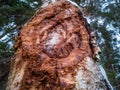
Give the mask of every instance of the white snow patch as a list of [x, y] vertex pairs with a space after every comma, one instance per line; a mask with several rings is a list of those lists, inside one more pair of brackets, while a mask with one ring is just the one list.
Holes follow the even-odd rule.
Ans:
[[108, 31], [112, 31], [115, 30], [114, 25], [113, 27], [112, 22], [106, 26], [106, 28]]
[[110, 3], [106, 3], [102, 4], [102, 9], [105, 9], [109, 4]]
[[101, 17], [99, 17], [98, 23], [99, 25], [103, 25], [105, 20], [106, 19], [104, 19]]
[[39, 3], [36, 1], [34, 1], [33, 4], [37, 5]]
[[116, 37], [117, 37], [117, 41], [120, 41], [120, 34], [118, 33]]
[[120, 77], [120, 73], [116, 75], [116, 79]]
[[84, 17], [86, 18], [88, 23], [90, 24], [91, 20], [90, 17], [86, 16], [88, 17]]
[[115, 4], [117, 2], [115, 0], [112, 0], [108, 2], [107, 0], [106, 2], [102, 4], [102, 6], [101, 10], [104, 11], [104, 9], [107, 11], [105, 12], [109, 12], [110, 10], [111, 9], [105, 9], [107, 6], [111, 4]]

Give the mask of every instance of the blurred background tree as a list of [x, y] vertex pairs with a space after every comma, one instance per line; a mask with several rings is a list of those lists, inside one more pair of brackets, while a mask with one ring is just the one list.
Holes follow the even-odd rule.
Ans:
[[[100, 62], [105, 69], [111, 83], [114, 87], [115, 90], [120, 90], [120, 0], [71, 0], [74, 1], [79, 5], [80, 5], [83, 11], [85, 18], [87, 18], [87, 19], [90, 24], [92, 28], [96, 33], [98, 42], [98, 44], [101, 48], [102, 49], [101, 60]], [[14, 42], [14, 38], [18, 33], [20, 29], [20, 27], [26, 23], [35, 12], [42, 4], [41, 0], [0, 0], [0, 90], [5, 90], [6, 83], [9, 70], [10, 60], [10, 59], [13, 55], [14, 51], [13, 46]]]

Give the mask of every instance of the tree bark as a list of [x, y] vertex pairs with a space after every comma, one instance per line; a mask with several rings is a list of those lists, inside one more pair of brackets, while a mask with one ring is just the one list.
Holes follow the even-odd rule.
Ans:
[[14, 46], [15, 50], [16, 50], [14, 59], [12, 60], [11, 71], [9, 77], [7, 88], [7, 90], [108, 90], [112, 89], [112, 88], [109, 82], [106, 77], [106, 75], [103, 68], [100, 66], [98, 61], [99, 57], [100, 49], [96, 46], [95, 37], [94, 33], [91, 30], [90, 26], [87, 22], [82, 13], [80, 9], [68, 1], [64, 0], [60, 0], [53, 3], [51, 3], [37, 11], [27, 24], [25, 24], [20, 33], [18, 37]]

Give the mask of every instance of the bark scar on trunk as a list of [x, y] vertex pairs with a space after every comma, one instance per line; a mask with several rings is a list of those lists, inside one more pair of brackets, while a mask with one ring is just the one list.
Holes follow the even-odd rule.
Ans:
[[[87, 57], [90, 57], [92, 61], [93, 65], [96, 63], [92, 58], [93, 58], [94, 48], [94, 43], [91, 43], [91, 39], [92, 37], [90, 25], [87, 22], [85, 18], [84, 18], [80, 9], [69, 2], [65, 0], [61, 0], [50, 4], [46, 7], [41, 8], [22, 29], [19, 36], [21, 38], [17, 38], [17, 40], [15, 44], [16, 53], [16, 57], [14, 61], [13, 68], [11, 72], [12, 76], [9, 78], [12, 79], [9, 83], [8, 88], [7, 90], [80, 90], [75, 86], [81, 81], [75, 80], [79, 77], [77, 77], [78, 71], [83, 70], [83, 73], [91, 69], [87, 68], [90, 64], [86, 64], [87, 60]], [[19, 76], [20, 80], [17, 80], [17, 76]], [[87, 73], [92, 75], [91, 71]], [[93, 85], [91, 81], [89, 85]], [[23, 75], [20, 75], [22, 71]], [[95, 77], [95, 74], [91, 76]], [[87, 89], [79, 89], [81, 90], [85, 90]], [[98, 70], [99, 73], [99, 69], [94, 69]], [[90, 80], [92, 79], [88, 79], [88, 81]], [[26, 64], [24, 63], [27, 62]], [[78, 86], [81, 87], [83, 86]]]

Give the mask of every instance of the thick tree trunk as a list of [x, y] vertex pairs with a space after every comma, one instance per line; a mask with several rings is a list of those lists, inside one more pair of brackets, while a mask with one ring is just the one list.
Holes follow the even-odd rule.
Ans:
[[14, 60], [12, 61], [11, 70], [8, 83], [7, 90], [107, 90], [112, 89], [107, 79], [106, 78], [104, 70], [99, 64], [97, 60], [99, 59], [98, 54], [100, 52], [98, 47], [95, 44], [95, 38], [94, 34], [91, 30], [89, 25], [86, 20], [87, 19], [84, 19], [80, 9], [69, 2], [65, 0], [61, 0], [53, 3], [51, 3], [45, 7], [43, 7], [38, 11], [36, 13], [26, 25], [24, 26], [19, 35], [14, 46], [16, 51]]

